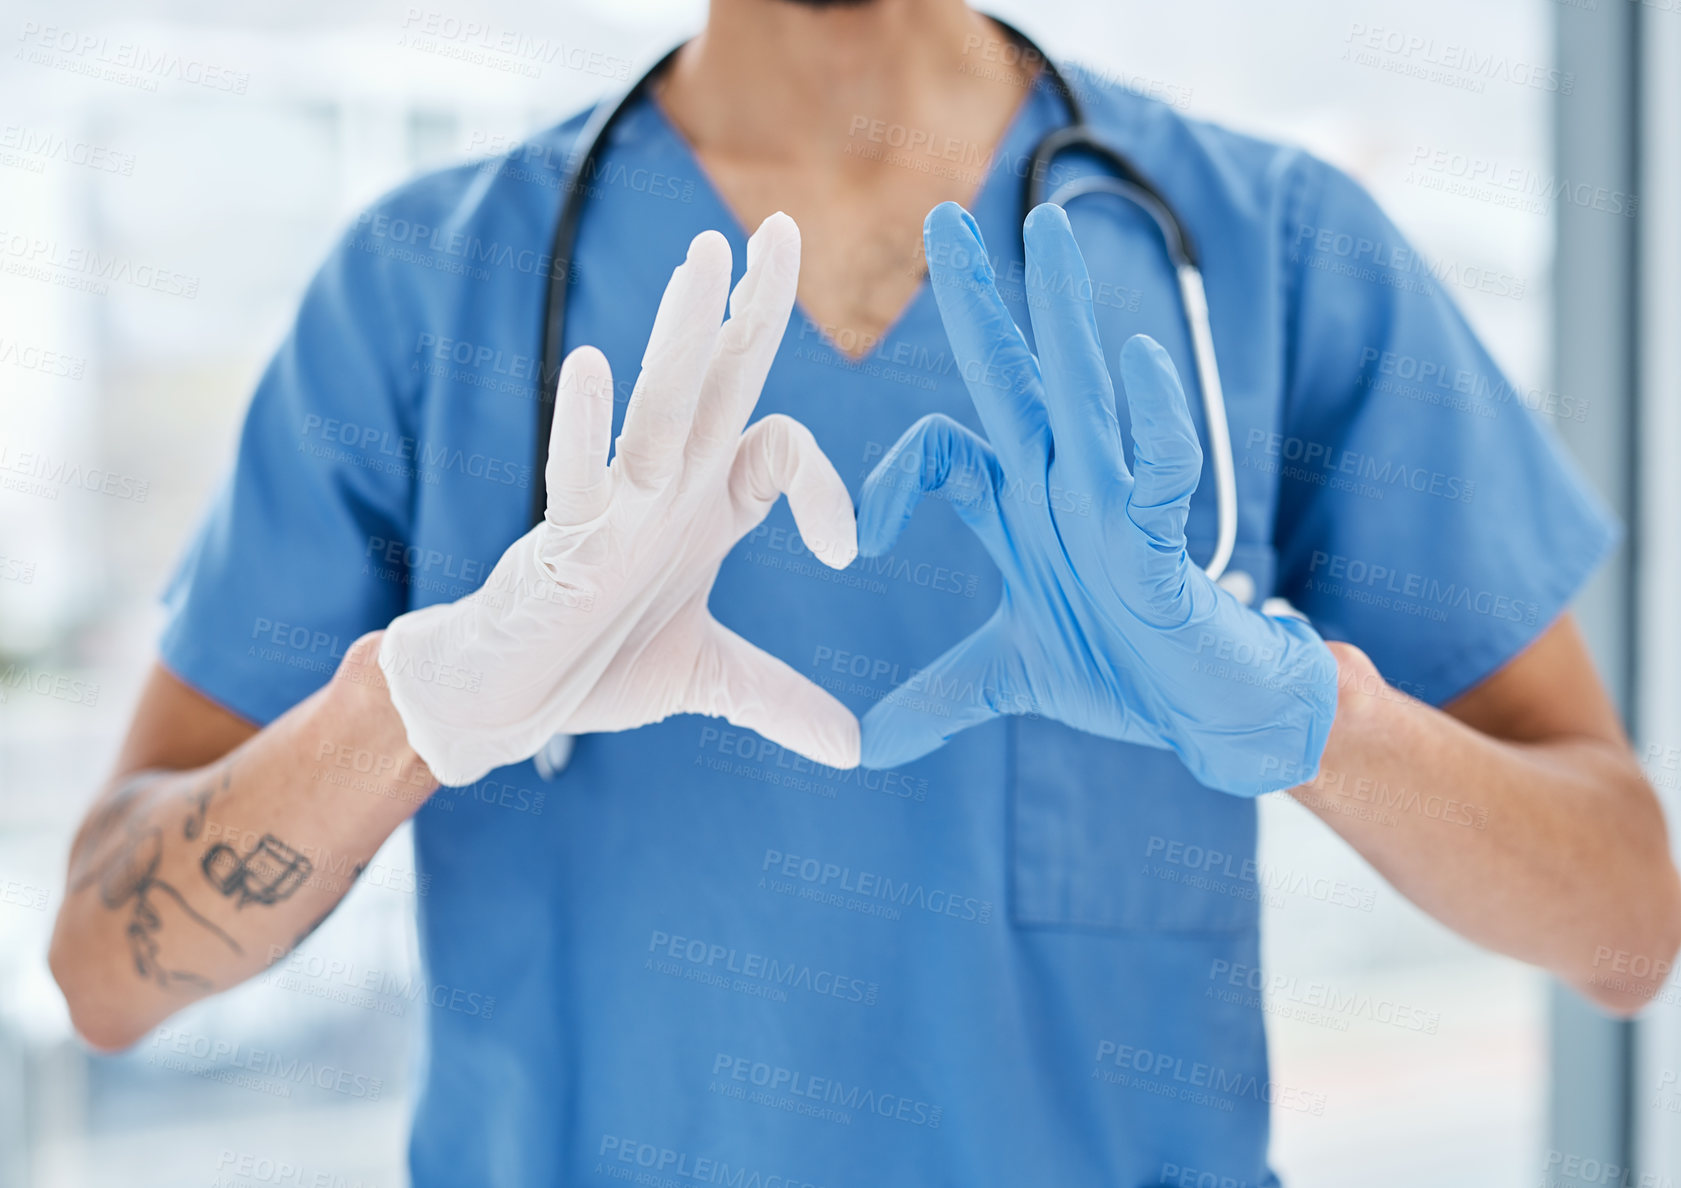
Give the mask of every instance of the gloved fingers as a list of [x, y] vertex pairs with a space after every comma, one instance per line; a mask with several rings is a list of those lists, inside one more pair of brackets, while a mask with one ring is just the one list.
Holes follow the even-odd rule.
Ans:
[[614, 391], [610, 366], [604, 355], [594, 346], [581, 346], [570, 353], [563, 362], [559, 378], [545, 475], [547, 519], [554, 526], [563, 528], [586, 524], [606, 511], [610, 493], [608, 458], [614, 410]]
[[729, 489], [737, 517], [733, 535], [736, 540], [764, 519], [780, 494], [785, 493], [805, 546], [824, 564], [835, 569], [845, 569], [857, 555], [856, 525], [851, 499], [845, 485], [805, 424], [783, 414], [772, 414], [753, 424], [739, 440], [729, 479]]
[[642, 369], [630, 399], [616, 451], [616, 461], [632, 484], [646, 488], [659, 487], [677, 472], [691, 429], [698, 395], [719, 332], [730, 282], [731, 252], [723, 234], [708, 229], [693, 239], [685, 261], [675, 270], [662, 298], [642, 361]]
[[1120, 357], [1120, 371], [1130, 413], [1134, 451], [1133, 484], [1127, 500], [1130, 521], [1146, 533], [1158, 551], [1182, 552], [1185, 547], [1185, 527], [1190, 501], [1199, 481], [1202, 467], [1202, 453], [1181, 382], [1168, 353], [1154, 339], [1136, 334], [1123, 345]]
[[946, 499], [977, 535], [1001, 568], [1007, 551], [999, 503], [1004, 480], [999, 459], [985, 440], [948, 416], [932, 413], [916, 421], [886, 453], [864, 482], [857, 515], [859, 549], [867, 556], [881, 556], [890, 550], [925, 495], [934, 494]]
[[930, 754], [960, 732], [1005, 713], [1015, 694], [1004, 687], [1001, 639], [994, 619], [926, 666], [872, 707], [862, 719], [861, 766], [874, 769], [892, 768]]
[[1063, 208], [1045, 202], [1028, 214], [1024, 230], [1026, 261], [1025, 285], [1057, 464], [1081, 490], [1079, 494], [1095, 496], [1112, 484], [1125, 469], [1113, 387], [1093, 312], [1089, 274]]
[[1049, 430], [1040, 396], [1041, 384], [1038, 365], [994, 284], [994, 273], [977, 225], [967, 211], [953, 202], [936, 205], [925, 221], [924, 238], [929, 277], [955, 359], [986, 430], [1008, 472], [1041, 471], [1048, 452]]
[[858, 766], [860, 741], [857, 717], [833, 696], [783, 662], [709, 618], [708, 643], [692, 697], [696, 711], [723, 717], [735, 725], [753, 730], [769, 740], [826, 766], [848, 769]]
[[720, 332], [715, 352], [704, 379], [688, 449], [691, 459], [719, 454], [739, 438], [750, 417], [779, 347], [796, 298], [801, 244], [798, 227], [788, 215], [779, 211], [766, 219], [748, 241], [746, 271], [729, 298], [729, 317]]

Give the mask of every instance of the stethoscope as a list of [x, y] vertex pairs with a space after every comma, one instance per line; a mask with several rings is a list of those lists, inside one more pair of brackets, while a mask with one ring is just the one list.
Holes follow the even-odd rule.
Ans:
[[[1025, 33], [994, 17], [1003, 32], [1042, 64], [1043, 76], [1062, 98], [1070, 115], [1068, 124], [1044, 136], [1034, 148], [1024, 178], [1024, 210], [1046, 201], [1064, 206], [1076, 197], [1102, 193], [1122, 197], [1149, 215], [1158, 228], [1175, 272], [1185, 319], [1190, 334], [1211, 454], [1216, 505], [1216, 545], [1204, 571], [1244, 603], [1252, 602], [1256, 592], [1254, 578], [1242, 571], [1228, 569], [1237, 536], [1237, 504], [1232, 443], [1212, 334], [1207, 297], [1194, 243], [1168, 201], [1126, 156], [1103, 141], [1086, 123], [1083, 106], [1062, 71]], [[562, 199], [552, 244], [537, 405], [537, 476], [545, 473], [558, 374], [565, 355], [564, 332], [574, 253], [590, 176], [614, 125], [635, 103], [683, 47], [673, 47], [614, 100], [599, 102], [579, 132], [561, 182]], [[1116, 176], [1091, 175], [1072, 180], [1047, 195], [1051, 163], [1058, 154], [1072, 149], [1093, 155], [1113, 170]], [[559, 735], [537, 756], [538, 770], [547, 777], [563, 768], [569, 755], [571, 738]], [[532, 524], [541, 522], [546, 507], [543, 483], [533, 483]]]

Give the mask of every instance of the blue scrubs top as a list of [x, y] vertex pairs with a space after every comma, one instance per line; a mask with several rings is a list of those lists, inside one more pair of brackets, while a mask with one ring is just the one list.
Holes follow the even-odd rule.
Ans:
[[[1018, 1186], [1275, 1185], [1266, 1160], [1269, 1110], [1329, 1113], [1320, 1090], [1270, 1079], [1260, 1001], [1230, 971], [1259, 965], [1255, 805], [1196, 785], [1172, 754], [1083, 735], [1049, 721], [994, 721], [900, 771], [830, 771], [718, 720], [687, 716], [622, 734], [585, 737], [552, 783], [527, 762], [435, 796], [416, 818], [421, 943], [434, 1005], [411, 1151], [415, 1185]], [[1354, 182], [1304, 153], [1236, 135], [1086, 77], [1091, 120], [1169, 196], [1201, 248], [1235, 446], [1240, 504], [1236, 568], [1370, 654], [1392, 683], [1438, 705], [1483, 680], [1546, 628], [1612, 544], [1614, 529], [1534, 414], [1585, 415], [1585, 406], [1506, 382], [1424, 262]], [[265, 724], [324, 683], [351, 641], [406, 610], [466, 595], [527, 526], [534, 476], [534, 379], [560, 176], [579, 118], [498, 160], [421, 177], [359, 218], [322, 269], [251, 404], [236, 469], [171, 586], [163, 662], [203, 694]], [[831, 573], [806, 553], [782, 504], [725, 561], [710, 605], [719, 619], [822, 684], [858, 713], [989, 617], [1000, 584], [980, 545], [945, 505], [932, 500], [889, 555]], [[575, 260], [568, 342], [597, 344], [613, 364], [622, 413], [665, 280], [698, 230], [722, 228], [743, 267], [745, 234], [658, 108], [644, 101], [620, 123], [592, 176]], [[852, 363], [797, 309], [757, 409], [803, 420], [854, 489], [906, 425], [933, 411], [979, 427], [926, 285], [864, 360]], [[1160, 238], [1136, 211], [1107, 196], [1071, 201], [1108, 352], [1142, 330], [1168, 347], [1197, 405], [1190, 346]], [[1021, 174], [1035, 141], [1066, 118], [1061, 102], [1042, 86], [1027, 96], [972, 205], [1022, 327]], [[1215, 534], [1211, 477], [1206, 472], [1190, 516], [1193, 557], [1206, 558]], [[1056, 162], [1053, 186], [1091, 167], [1073, 154]], [[882, 146], [919, 169], [968, 167]]]

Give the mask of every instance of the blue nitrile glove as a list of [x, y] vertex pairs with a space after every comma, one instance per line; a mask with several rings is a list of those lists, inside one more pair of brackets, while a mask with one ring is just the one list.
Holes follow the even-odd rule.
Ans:
[[1336, 662], [1318, 635], [1300, 620], [1263, 616], [1218, 587], [1188, 556], [1184, 528], [1203, 460], [1177, 372], [1160, 344], [1140, 334], [1124, 344], [1119, 365], [1131, 418], [1135, 465], [1124, 460], [1113, 387], [1098, 338], [1085, 266], [1062, 208], [1041, 204], [1025, 222], [1027, 301], [1040, 354], [1034, 358], [998, 293], [976, 223], [960, 206], [946, 202], [932, 211], [924, 228], [930, 279], [955, 356], [991, 443], [942, 415], [921, 418], [886, 454], [865, 483], [858, 518], [860, 552], [876, 556], [889, 550], [925, 493], [945, 498], [979, 537], [1003, 573], [1003, 596], [993, 618], [871, 709], [863, 721], [862, 760], [867, 767], [893, 767], [928, 753], [960, 731], [1001, 714], [1035, 713], [1101, 736], [1173, 750], [1201, 783], [1229, 793], [1251, 797], [1314, 777], [1336, 707]]

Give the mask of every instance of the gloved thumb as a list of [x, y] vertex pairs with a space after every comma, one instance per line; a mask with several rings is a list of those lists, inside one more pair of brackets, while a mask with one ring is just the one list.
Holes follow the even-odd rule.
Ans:
[[859, 765], [859, 722], [836, 698], [781, 661], [708, 617], [706, 644], [694, 680], [690, 710], [724, 718], [735, 725], [753, 730], [772, 742], [829, 767], [850, 769]]
[[999, 716], [1028, 708], [1015, 703], [1025, 685], [996, 617], [904, 682], [868, 711], [862, 721], [862, 766], [874, 769], [891, 768], [933, 752], [961, 731]]

